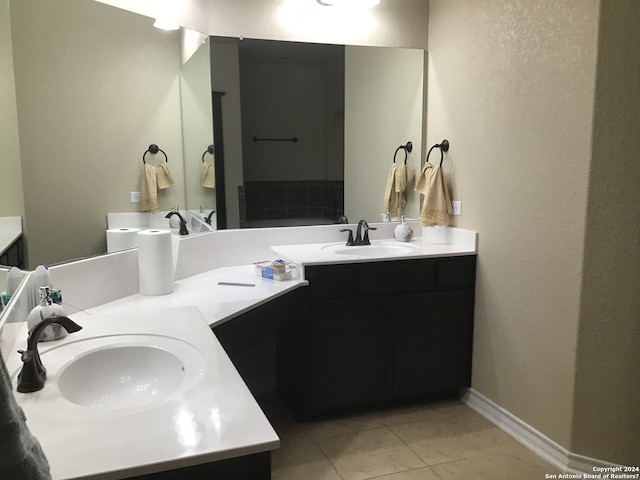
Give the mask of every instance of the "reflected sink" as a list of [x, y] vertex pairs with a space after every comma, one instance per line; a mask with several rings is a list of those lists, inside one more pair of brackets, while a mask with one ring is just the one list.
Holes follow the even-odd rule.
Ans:
[[161, 348], [146, 346], [127, 346], [106, 348], [91, 352], [70, 363], [59, 375], [58, 386], [62, 395], [71, 402], [86, 407], [116, 409], [142, 406], [165, 398], [177, 390], [185, 375], [185, 368], [182, 361], [177, 356]]
[[395, 242], [392, 241], [388, 242], [374, 242], [370, 245], [360, 246], [346, 246], [343, 244], [335, 245], [335, 244], [322, 247], [322, 249], [340, 255], [345, 255], [376, 258], [400, 256], [412, 253], [416, 253], [419, 249], [418, 245], [407, 243]]
[[205, 375], [205, 358], [193, 345], [173, 337], [149, 334], [124, 334], [81, 339], [60, 345], [41, 353], [42, 362], [48, 371], [44, 392], [57, 388], [60, 401], [95, 410], [116, 410], [152, 406], [176, 395], [198, 382]]

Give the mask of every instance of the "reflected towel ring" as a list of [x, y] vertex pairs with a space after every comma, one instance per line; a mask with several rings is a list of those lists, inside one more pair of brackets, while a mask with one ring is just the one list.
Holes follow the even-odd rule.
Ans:
[[202, 163], [206, 162], [205, 161], [205, 156], [208, 152], [209, 153], [212, 155], [214, 155], [214, 145], [212, 144], [207, 147], [207, 149], [203, 152], [202, 157]]
[[439, 148], [440, 150], [441, 155], [440, 166], [442, 166], [442, 164], [444, 157], [444, 152], [448, 151], [449, 149], [449, 141], [445, 139], [440, 144], [436, 144], [431, 147], [428, 152], [425, 162], [429, 162], [429, 158], [431, 151], [435, 148]]
[[142, 159], [143, 160], [143, 164], [146, 164], [145, 157], [147, 153], [156, 154], [161, 151], [165, 158], [165, 162], [169, 163], [168, 162], [168, 158], [165, 152], [161, 149], [155, 144], [151, 144], [148, 149], [144, 152]]
[[401, 149], [404, 150], [405, 155], [404, 164], [406, 165], [407, 160], [408, 156], [408, 152], [412, 152], [412, 142], [410, 141], [405, 145], [400, 145], [396, 150], [394, 153], [393, 162], [394, 164], [396, 161], [396, 156], [397, 154]]

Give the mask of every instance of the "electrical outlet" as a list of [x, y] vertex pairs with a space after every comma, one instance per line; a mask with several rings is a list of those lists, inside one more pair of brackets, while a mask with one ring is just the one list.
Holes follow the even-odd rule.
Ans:
[[452, 201], [452, 215], [457, 215], [457, 216], [461, 215], [461, 201]]
[[130, 203], [139, 203], [140, 201], [141, 192], [130, 192]]

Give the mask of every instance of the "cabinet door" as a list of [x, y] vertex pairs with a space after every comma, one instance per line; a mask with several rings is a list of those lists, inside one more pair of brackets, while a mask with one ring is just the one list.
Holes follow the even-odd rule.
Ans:
[[341, 299], [313, 302], [311, 306], [311, 337], [309, 395], [309, 413], [314, 414], [346, 411], [359, 406], [378, 404], [389, 398], [392, 389], [393, 317], [393, 298], [382, 297], [366, 299]]
[[395, 353], [394, 376], [394, 398], [399, 399], [417, 398], [456, 392], [458, 388], [470, 386], [473, 313], [473, 290], [469, 289], [402, 296], [397, 297], [394, 327], [394, 347]]

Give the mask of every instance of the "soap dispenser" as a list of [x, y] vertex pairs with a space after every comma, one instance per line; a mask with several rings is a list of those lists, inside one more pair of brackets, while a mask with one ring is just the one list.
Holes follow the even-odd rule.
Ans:
[[413, 237], [413, 231], [410, 227], [405, 221], [404, 214], [401, 217], [401, 223], [395, 227], [394, 232], [394, 236], [396, 241], [407, 242], [411, 241]]
[[[49, 287], [43, 285], [40, 289], [40, 304], [32, 309], [27, 318], [28, 331], [32, 332], [35, 327], [43, 320], [53, 317], [66, 317], [67, 315], [64, 309], [59, 305], [52, 302], [49, 293]], [[67, 331], [57, 323], [53, 323], [47, 326], [39, 337], [39, 341], [48, 341], [60, 339], [67, 335]]]

